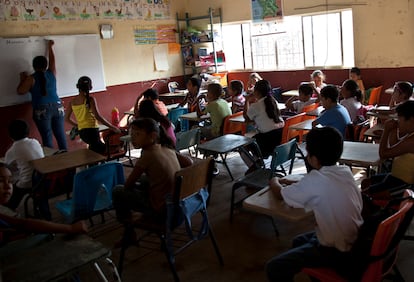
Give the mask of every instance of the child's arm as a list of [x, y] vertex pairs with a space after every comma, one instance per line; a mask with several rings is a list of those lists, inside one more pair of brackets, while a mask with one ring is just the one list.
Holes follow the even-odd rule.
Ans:
[[139, 165], [135, 165], [131, 173], [126, 180], [124, 185], [125, 189], [131, 189], [136, 186], [135, 185], [135, 184], [139, 179], [144, 172], [144, 171]]
[[243, 112], [243, 117], [244, 117], [246, 122], [250, 122], [252, 121], [248, 115], [247, 113], [250, 107], [250, 103], [255, 101], [256, 100], [253, 95], [249, 95], [248, 97], [247, 95], [245, 102]]
[[198, 96], [196, 100], [197, 102], [196, 110], [197, 112], [197, 116], [199, 117], [206, 114], [206, 113], [205, 109], [204, 112], [201, 108], [200, 104], [200, 100], [205, 98], [206, 96], [203, 94], [202, 94]]
[[274, 192], [275, 195], [279, 200], [283, 200], [283, 198], [281, 194], [282, 185], [281, 184], [278, 177], [274, 177], [269, 180], [269, 186], [270, 190]]
[[19, 84], [17, 88], [17, 93], [20, 95], [26, 94], [31, 88], [34, 84], [34, 78], [26, 72], [21, 72], [20, 75], [20, 80]]
[[19, 230], [37, 233], [65, 233], [74, 234], [85, 233], [88, 231], [87, 226], [84, 221], [79, 221], [75, 223], [71, 224], [61, 224], [43, 220], [25, 218], [11, 217], [0, 213], [0, 218], [9, 224], [13, 228]]
[[71, 117], [73, 111], [72, 109], [71, 102], [70, 102], [68, 107], [66, 108], [65, 115], [65, 121], [67, 122], [73, 126], [77, 126], [77, 122], [74, 121]]
[[48, 40], [47, 46], [48, 50], [48, 54], [49, 62], [48, 69], [56, 76], [55, 56], [52, 46], [54, 45], [54, 41], [52, 40]]
[[94, 97], [90, 97], [90, 108], [95, 117], [100, 123], [105, 125], [109, 127], [113, 132], [117, 133], [121, 133], [120, 129], [117, 127], [113, 125], [103, 117], [101, 115], [97, 106], [96, 101]]
[[296, 111], [295, 110], [293, 106], [293, 102], [299, 99], [298, 96], [293, 96], [291, 97], [287, 100], [285, 104], [286, 108], [292, 111]]
[[397, 127], [398, 129], [398, 122], [394, 120], [388, 120], [385, 122], [384, 129], [380, 142], [379, 149], [379, 154], [382, 159], [392, 158], [407, 153], [414, 153], [414, 138], [409, 138], [399, 141], [397, 136], [398, 132]]

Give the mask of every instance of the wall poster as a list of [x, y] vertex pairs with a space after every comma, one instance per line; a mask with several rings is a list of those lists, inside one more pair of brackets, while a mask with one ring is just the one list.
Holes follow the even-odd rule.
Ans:
[[252, 0], [252, 18], [254, 22], [258, 22], [282, 17], [283, 16], [282, 11], [282, 0]]

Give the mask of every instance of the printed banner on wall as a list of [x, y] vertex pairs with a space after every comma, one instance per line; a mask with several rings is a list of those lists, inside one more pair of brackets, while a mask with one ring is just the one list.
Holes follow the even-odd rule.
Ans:
[[170, 19], [170, 0], [116, 0], [108, 1], [92, 0], [88, 1], [82, 0], [73, 1], [61, 0], [0, 0], [0, 20], [5, 21], [28, 21], [51, 20], [79, 20], [102, 19], [121, 19], [158, 20]]
[[139, 45], [140, 44], [155, 44], [172, 43], [176, 43], [176, 34], [175, 25], [167, 25], [142, 25], [134, 27], [134, 36], [135, 44]]
[[273, 19], [282, 17], [283, 16], [282, 11], [282, 5], [281, 0], [252, 0], [252, 18], [254, 22], [256, 22]]

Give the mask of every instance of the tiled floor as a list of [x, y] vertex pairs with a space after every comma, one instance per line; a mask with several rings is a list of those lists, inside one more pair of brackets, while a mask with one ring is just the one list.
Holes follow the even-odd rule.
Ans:
[[[230, 195], [232, 183], [224, 168], [219, 164], [220, 174], [214, 178], [212, 194], [209, 209], [209, 217], [224, 259], [224, 267], [220, 266], [209, 240], [205, 239], [195, 244], [176, 257], [178, 273], [182, 281], [195, 281], [199, 282], [210, 281], [237, 281], [241, 282], [266, 281], [264, 266], [267, 260], [273, 256], [288, 249], [293, 236], [313, 228], [313, 223], [309, 220], [301, 222], [290, 222], [275, 218], [281, 236], [276, 237], [270, 219], [264, 216], [240, 210], [236, 211], [233, 223], [229, 223], [229, 211]], [[124, 266], [123, 281], [173, 281], [164, 254], [159, 251], [156, 240], [156, 250], [151, 250], [133, 247], [128, 249]], [[122, 229], [111, 213], [106, 218], [106, 224], [97, 223], [90, 231], [90, 235], [100, 241], [109, 248], [113, 247], [113, 243], [121, 237]], [[398, 260], [398, 265], [406, 281], [414, 281], [414, 273], [412, 269], [414, 265], [414, 242], [406, 241], [402, 243]], [[237, 154], [227, 159], [235, 178], [242, 176], [247, 168]], [[91, 269], [87, 269], [80, 274], [84, 281], [96, 281]], [[294, 173], [302, 173], [305, 169], [299, 160], [294, 167]], [[117, 263], [119, 256], [119, 249], [112, 249], [112, 259]], [[305, 275], [298, 275], [295, 281], [299, 282], [310, 281]], [[364, 176], [355, 170], [357, 179]], [[131, 170], [127, 167], [126, 174]]]

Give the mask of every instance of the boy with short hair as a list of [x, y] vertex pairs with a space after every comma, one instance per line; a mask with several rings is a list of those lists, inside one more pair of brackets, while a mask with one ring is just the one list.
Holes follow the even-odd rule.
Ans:
[[208, 89], [207, 96], [203, 94], [198, 96], [198, 100], [202, 99], [206, 97], [208, 103], [204, 110], [197, 106], [197, 114], [199, 117], [208, 113], [210, 113], [211, 126], [205, 126], [201, 128], [201, 137], [208, 140], [215, 138], [221, 135], [221, 129], [225, 117], [232, 114], [229, 106], [227, 102], [223, 99], [221, 97], [223, 90], [221, 85], [217, 83], [212, 83], [208, 85]]
[[293, 248], [271, 259], [266, 266], [266, 270], [269, 281], [293, 281], [294, 275], [300, 272], [303, 267], [346, 267], [350, 259], [350, 249], [357, 238], [359, 227], [364, 223], [361, 215], [362, 205], [362, 199], [360, 190], [355, 182], [351, 170], [347, 165], [336, 165], [343, 151], [343, 138], [336, 128], [328, 127], [312, 129], [307, 136], [306, 148], [308, 153], [307, 160], [314, 169], [297, 182], [276, 178], [272, 178], [269, 184], [276, 196], [283, 200], [290, 206], [297, 208], [303, 208], [313, 211], [316, 222], [315, 231], [296, 236], [293, 241]]
[[5, 163], [12, 167], [13, 167], [14, 185], [14, 193], [8, 204], [11, 209], [16, 209], [24, 195], [31, 192], [32, 188], [32, 183], [33, 167], [30, 162], [35, 159], [44, 158], [44, 153], [40, 144], [36, 139], [28, 138], [29, 130], [27, 123], [23, 120], [13, 120], [10, 124], [8, 128], [9, 135], [14, 141], [12, 145], [7, 151], [5, 155]]
[[312, 98], [313, 90], [313, 88], [310, 83], [301, 83], [298, 89], [299, 95], [300, 96], [293, 96], [287, 100], [285, 104], [287, 109], [293, 112], [297, 113], [301, 113], [302, 110], [304, 106], [310, 105], [314, 103], [319, 102], [319, 98]]
[[351, 119], [349, 114], [346, 108], [338, 103], [339, 92], [338, 88], [334, 85], [328, 85], [321, 89], [320, 96], [320, 101], [322, 105], [325, 109], [317, 119], [312, 122], [312, 126], [320, 125], [323, 126], [331, 126], [337, 129], [341, 133], [343, 137], [345, 136], [346, 126], [351, 123]]

